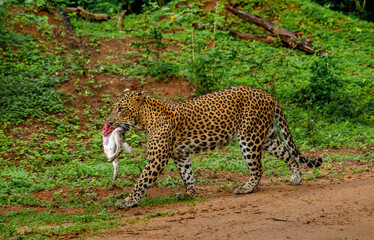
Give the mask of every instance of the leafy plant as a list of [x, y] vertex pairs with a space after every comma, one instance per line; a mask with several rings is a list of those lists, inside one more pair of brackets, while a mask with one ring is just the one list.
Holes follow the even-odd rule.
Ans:
[[360, 17], [361, 20], [365, 19], [369, 21], [373, 21], [374, 19], [372, 15], [373, 15], [374, 9], [374, 5], [369, 3], [371, 2], [370, 1], [362, 0], [313, 0], [316, 2], [324, 6], [324, 7], [332, 9], [337, 11], [341, 11], [350, 16], [355, 17]]
[[[59, 94], [55, 92], [55, 88], [68, 79], [62, 73], [64, 69], [61, 58], [50, 53], [44, 53], [45, 49], [43, 46], [36, 44], [31, 36], [6, 29], [0, 40], [2, 47], [3, 53], [1, 57], [0, 74], [0, 113], [1, 117], [0, 122], [4, 123], [8, 121], [14, 124], [22, 122], [25, 117], [41, 117], [52, 111], [59, 112], [63, 112], [63, 103]], [[0, 23], [4, 21], [0, 19]]]
[[155, 77], [157, 81], [163, 80], [167, 82], [170, 77], [177, 76], [177, 75], [179, 71], [179, 64], [173, 62], [169, 62], [162, 60], [158, 61], [155, 61], [149, 62], [148, 66], [149, 70], [149, 75]]
[[205, 47], [209, 44], [201, 40], [195, 49], [195, 56], [188, 59], [185, 73], [190, 81], [192, 82], [195, 87], [198, 94], [205, 94], [220, 89], [225, 84], [224, 81], [228, 78], [228, 74], [230, 73], [231, 64], [230, 60], [235, 59], [236, 51], [227, 51], [219, 47], [209, 48]]
[[[370, 110], [366, 109], [366, 104], [361, 104], [361, 106], [355, 106], [354, 101], [355, 97], [348, 88], [353, 86], [347, 86], [346, 82], [342, 78], [342, 73], [334, 60], [328, 57], [316, 57], [314, 61], [311, 62], [310, 69], [312, 75], [308, 83], [295, 93], [294, 97], [299, 100], [302, 104], [308, 108], [313, 108], [320, 113], [338, 116], [344, 118], [353, 118], [363, 113], [363, 110], [373, 112]], [[373, 102], [373, 98], [370, 98], [369, 102]]]
[[145, 32], [140, 36], [141, 42], [137, 42], [133, 41], [131, 43], [132, 46], [136, 48], [141, 49], [145, 51], [146, 56], [150, 56], [154, 55], [158, 60], [160, 57], [158, 50], [164, 49], [166, 48], [166, 44], [162, 42], [162, 34], [160, 30], [154, 27], [149, 32]]

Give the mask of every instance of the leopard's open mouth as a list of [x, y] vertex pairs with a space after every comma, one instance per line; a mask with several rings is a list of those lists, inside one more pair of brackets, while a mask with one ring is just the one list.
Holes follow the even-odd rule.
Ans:
[[124, 132], [128, 132], [130, 127], [130, 125], [125, 123], [121, 123], [116, 127], [121, 127], [122, 128]]

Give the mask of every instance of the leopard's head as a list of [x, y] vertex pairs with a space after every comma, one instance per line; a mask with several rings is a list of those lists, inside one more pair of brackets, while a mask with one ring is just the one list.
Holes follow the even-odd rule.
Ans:
[[137, 127], [138, 122], [139, 120], [139, 116], [140, 108], [144, 100], [145, 94], [142, 92], [138, 92], [130, 91], [129, 89], [125, 89], [122, 93], [116, 100], [113, 105], [111, 114], [108, 120], [109, 124], [114, 127], [118, 127], [119, 125], [124, 124]]

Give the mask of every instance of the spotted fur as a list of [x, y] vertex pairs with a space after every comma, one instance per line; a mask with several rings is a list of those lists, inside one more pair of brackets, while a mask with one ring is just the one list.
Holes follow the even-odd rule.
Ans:
[[[292, 172], [290, 180], [292, 185], [298, 185], [301, 180], [300, 164], [310, 167], [319, 167], [322, 163], [322, 159], [309, 160], [302, 156], [296, 147], [292, 139], [284, 113], [276, 99], [264, 91], [244, 86], [229, 88], [188, 100], [175, 102], [156, 99], [142, 93], [125, 90], [115, 103], [109, 121], [114, 128], [120, 124], [126, 124], [146, 131], [148, 139], [148, 162], [139, 179], [129, 196], [116, 204], [117, 208], [124, 208], [136, 206], [147, 190], [155, 181], [167, 164], [169, 159], [173, 159], [179, 170], [181, 176], [187, 186], [187, 195], [195, 194], [195, 182], [192, 171], [190, 156], [192, 154], [211, 150], [225, 146], [235, 137], [238, 139], [242, 154], [250, 171], [250, 177], [243, 187], [236, 189], [235, 194], [252, 193], [258, 186], [262, 176], [261, 153], [262, 149], [285, 161], [289, 166]], [[276, 133], [275, 122], [278, 126], [285, 145], [282, 144]]]

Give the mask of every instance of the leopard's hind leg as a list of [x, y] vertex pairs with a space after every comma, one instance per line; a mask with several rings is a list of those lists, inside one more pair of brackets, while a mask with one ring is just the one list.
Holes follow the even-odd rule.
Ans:
[[293, 185], [298, 185], [301, 181], [301, 173], [298, 162], [295, 159], [288, 150], [280, 141], [276, 133], [276, 129], [274, 124], [272, 124], [269, 129], [266, 137], [264, 142], [262, 146], [263, 150], [264, 150], [274, 156], [286, 162], [290, 168], [292, 172], [292, 175], [290, 179], [290, 183]]
[[187, 187], [186, 194], [188, 196], [192, 196], [196, 194], [195, 185], [195, 181], [193, 175], [192, 167], [191, 165], [191, 161], [188, 155], [187, 156], [183, 156], [175, 157], [173, 158], [176, 165], [179, 171], [181, 176]]
[[255, 134], [249, 135], [238, 135], [238, 139], [242, 154], [246, 162], [248, 168], [250, 172], [250, 178], [243, 187], [240, 187], [235, 190], [235, 194], [243, 194], [250, 193], [256, 190], [261, 180], [262, 174], [263, 172], [261, 160], [261, 145], [262, 141], [260, 137]]

